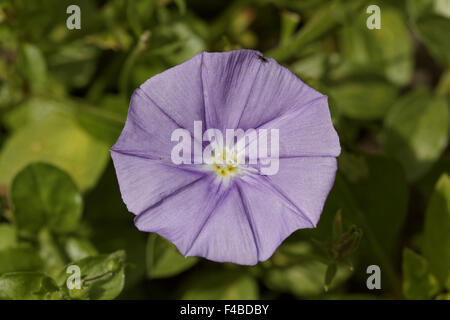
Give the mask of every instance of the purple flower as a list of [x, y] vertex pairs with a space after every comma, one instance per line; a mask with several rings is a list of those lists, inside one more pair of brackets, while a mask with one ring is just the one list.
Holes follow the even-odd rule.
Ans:
[[[174, 243], [184, 256], [201, 256], [214, 261], [252, 265], [269, 258], [285, 238], [298, 229], [316, 227], [327, 196], [334, 182], [340, 148], [338, 136], [332, 125], [326, 96], [309, 87], [292, 73], [272, 59], [263, 58], [259, 52], [251, 50], [239, 50], [222, 53], [202, 53], [183, 63], [149, 79], [134, 92], [123, 132], [111, 151], [123, 199], [129, 211], [135, 214], [135, 224], [139, 230], [157, 233]], [[207, 144], [194, 136], [194, 121], [202, 123], [201, 132], [213, 127], [225, 133], [226, 129], [279, 129], [279, 167], [277, 173], [272, 175], [261, 174], [261, 164], [219, 164], [175, 164], [171, 159], [174, 143], [171, 139], [175, 129], [183, 128], [192, 135], [192, 147], [203, 150]]]

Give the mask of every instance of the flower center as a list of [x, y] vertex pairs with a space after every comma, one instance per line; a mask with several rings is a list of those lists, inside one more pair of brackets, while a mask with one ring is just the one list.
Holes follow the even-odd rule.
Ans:
[[215, 154], [212, 166], [214, 171], [218, 176], [223, 177], [233, 177], [238, 173], [239, 169], [237, 157], [234, 153], [225, 151], [224, 152]]

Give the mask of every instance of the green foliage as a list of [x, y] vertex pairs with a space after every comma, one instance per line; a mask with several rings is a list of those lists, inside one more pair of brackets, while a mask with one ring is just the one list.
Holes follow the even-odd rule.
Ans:
[[16, 229], [12, 226], [8, 224], [2, 223], [4, 224], [0, 224], [0, 250], [2, 250], [15, 245], [17, 241], [17, 234]]
[[58, 300], [62, 299], [62, 295], [58, 287], [53, 280], [44, 274], [36, 272], [14, 272], [10, 273], [7, 273], [0, 276], [0, 299], [7, 300]]
[[[366, 27], [367, 14], [363, 13], [346, 23], [342, 29], [341, 36], [342, 53], [347, 62], [351, 65], [354, 72], [359, 72], [362, 70], [369, 73], [379, 74], [385, 77], [393, 83], [399, 85], [404, 85], [408, 84], [411, 78], [413, 69], [412, 43], [406, 23], [400, 11], [390, 7], [386, 7], [382, 6], [382, 28], [371, 30]], [[374, 96], [382, 96], [381, 91], [380, 94], [374, 94]], [[367, 100], [371, 101], [372, 97]]]
[[41, 270], [42, 268], [43, 262], [37, 252], [32, 248], [28, 246], [22, 245], [0, 250], [0, 274], [16, 271], [26, 271]]
[[178, 251], [175, 246], [165, 239], [155, 234], [151, 234], [148, 239], [146, 256], [147, 268], [147, 273], [150, 278], [161, 278], [170, 277], [180, 273], [192, 267], [198, 260], [196, 257], [183, 257]]
[[450, 228], [450, 177], [444, 173], [438, 181], [434, 192], [430, 200], [428, 207], [426, 211], [424, 232], [423, 239], [423, 249], [424, 255], [429, 262], [430, 268], [440, 282], [443, 287], [450, 278]]
[[42, 54], [39, 48], [31, 44], [24, 43], [21, 49], [19, 60], [19, 69], [22, 73], [30, 85], [32, 90], [37, 91], [42, 91], [45, 86], [47, 78], [47, 67], [45, 59]]
[[13, 133], [5, 143], [0, 158], [0, 183], [9, 185], [13, 178], [22, 168], [31, 163], [37, 161], [48, 162], [70, 173], [80, 189], [84, 190], [92, 186], [98, 178], [104, 167], [108, 158], [108, 152], [106, 146], [96, 140], [92, 139], [88, 133], [79, 127], [75, 120], [65, 116], [56, 115], [50, 115], [41, 121], [37, 121], [21, 128]]
[[387, 112], [397, 97], [397, 89], [388, 83], [379, 81], [362, 81], [354, 81], [342, 83], [330, 89], [330, 96], [335, 102], [335, 106], [341, 114], [353, 119], [361, 119], [366, 120], [382, 118]]
[[323, 258], [316, 252], [311, 244], [304, 242], [288, 243], [284, 244], [276, 251], [274, 255], [269, 261], [264, 263], [263, 277], [265, 285], [273, 290], [289, 292], [300, 298], [311, 297], [318, 297], [324, 294], [329, 290], [333, 290], [344, 282], [350, 276], [351, 272], [349, 266], [345, 264], [337, 265], [338, 260], [327, 260]]
[[365, 249], [360, 253], [369, 256], [376, 256], [393, 255], [399, 234], [405, 220], [408, 195], [406, 180], [400, 166], [394, 160], [381, 156], [365, 155], [360, 158], [360, 165], [364, 168], [358, 176], [348, 175], [344, 171], [344, 176], [338, 176], [329, 201], [326, 210], [342, 209], [343, 218], [362, 228], [364, 235], [362, 239], [362, 245]]
[[[450, 169], [449, 137], [450, 67], [450, 13], [445, 0], [370, 1], [366, 0], [338, 1], [239, 0], [231, 1], [127, 1], [119, 0], [103, 1], [81, 0], [74, 2], [81, 7], [81, 30], [67, 30], [66, 25], [68, 0], [46, 0], [26, 1], [8, 0], [0, 5], [0, 299], [107, 299], [120, 298], [251, 299], [302, 298], [337, 299], [362, 298], [450, 299], [450, 183], [447, 173]], [[132, 91], [150, 77], [184, 61], [203, 51], [222, 51], [251, 47], [275, 58], [312, 87], [328, 95], [333, 122], [339, 135], [343, 152], [338, 161], [338, 173], [317, 228], [295, 232], [278, 248], [270, 259], [253, 267], [214, 263], [200, 258], [184, 258], [173, 245], [158, 235], [139, 232], [133, 225], [133, 217], [123, 203], [108, 151], [123, 129]], [[366, 289], [367, 265], [379, 264], [382, 274], [382, 289], [375, 293]], [[380, 6], [381, 29], [367, 29], [367, 7], [373, 4]], [[80, 266], [82, 288], [69, 290], [67, 267]]]
[[406, 298], [411, 299], [431, 299], [439, 290], [439, 285], [434, 275], [430, 272], [427, 260], [406, 247], [403, 252], [403, 272], [404, 276], [403, 287], [403, 293]]
[[244, 272], [240, 272], [235, 270], [221, 270], [219, 277], [213, 272], [193, 274], [184, 284], [185, 288], [181, 297], [182, 299], [191, 300], [213, 299], [222, 300], [251, 300], [258, 299], [258, 289], [257, 284], [254, 278]]
[[383, 142], [383, 146], [386, 151], [400, 162], [404, 167], [409, 180], [415, 180], [424, 175], [431, 166], [441, 155], [448, 143], [449, 121], [449, 110], [448, 105], [445, 99], [441, 97], [433, 97], [429, 91], [425, 89], [418, 89], [411, 92], [397, 101], [387, 116], [385, 122]]
[[[123, 288], [125, 281], [124, 268], [125, 252], [118, 251], [108, 255], [104, 254], [91, 257], [87, 257], [71, 263], [65, 268], [61, 272], [57, 278], [57, 282], [63, 289], [68, 296], [73, 299], [84, 299], [107, 300], [113, 299], [119, 295]], [[70, 289], [64, 286], [71, 275], [67, 273], [67, 267], [72, 265], [79, 267], [81, 271], [81, 288], [76, 288]]]
[[82, 211], [82, 197], [71, 177], [63, 171], [53, 166], [42, 163], [35, 163], [26, 167], [16, 175], [11, 187], [11, 197], [14, 208], [14, 218], [19, 231], [28, 236], [34, 236], [45, 225], [54, 232], [65, 233], [72, 231], [76, 229], [80, 220]]

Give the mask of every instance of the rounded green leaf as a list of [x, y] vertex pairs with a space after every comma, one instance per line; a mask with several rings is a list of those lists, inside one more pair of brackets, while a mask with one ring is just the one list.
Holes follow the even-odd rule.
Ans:
[[[64, 268], [57, 279], [58, 284], [63, 287], [68, 296], [74, 299], [109, 300], [116, 298], [121, 292], [124, 286], [125, 282], [124, 268], [125, 268], [125, 251], [117, 251], [111, 254], [104, 254], [85, 258], [71, 263]], [[68, 279], [72, 274], [67, 272], [68, 266], [78, 266], [81, 273], [81, 289], [69, 289], [66, 284]]]
[[343, 83], [330, 89], [330, 95], [334, 104], [340, 113], [352, 119], [361, 119], [366, 120], [382, 118], [387, 112], [397, 97], [397, 89], [388, 83], [376, 80], [372, 80], [368, 81], [352, 81]]
[[14, 210], [14, 218], [19, 231], [29, 236], [36, 236], [37, 232], [44, 226], [55, 232], [62, 233], [73, 231], [77, 228], [82, 212], [82, 197], [77, 187], [69, 175], [63, 171], [49, 164], [43, 163], [34, 163], [21, 170], [14, 179], [11, 188], [11, 197]]
[[188, 269], [198, 262], [198, 258], [192, 257], [185, 257], [180, 254], [175, 246], [165, 239], [154, 233], [148, 237], [146, 255], [147, 269], [147, 273], [150, 278], [162, 278], [174, 276]]
[[397, 159], [404, 167], [408, 180], [413, 181], [419, 178], [428, 171], [433, 163], [439, 158], [446, 146], [448, 141], [449, 119], [449, 113], [447, 103], [445, 99], [440, 97], [433, 97], [430, 92], [424, 89], [417, 89], [397, 101], [390, 111], [386, 118], [382, 138], [383, 149], [390, 155]]
[[9, 185], [16, 174], [27, 165], [37, 161], [48, 162], [70, 173], [81, 190], [88, 189], [94, 185], [102, 172], [109, 158], [108, 149], [106, 145], [95, 139], [77, 124], [77, 120], [61, 114], [52, 114], [39, 121], [31, 122], [13, 133], [5, 142], [0, 157], [0, 184]]

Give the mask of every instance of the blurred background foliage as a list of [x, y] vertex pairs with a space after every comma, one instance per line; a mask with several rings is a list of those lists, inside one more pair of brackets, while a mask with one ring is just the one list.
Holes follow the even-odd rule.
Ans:
[[[337, 299], [450, 299], [450, 157], [449, 146], [450, 48], [450, 4], [448, 0], [357, 1], [285, 0], [200, 1], [196, 0], [95, 1], [91, 0], [12, 0], [0, 2], [0, 299], [152, 299], [170, 298], [203, 299]], [[239, 48], [256, 48], [286, 66], [311, 86], [328, 95], [334, 124], [339, 134], [343, 150], [335, 185], [328, 198], [318, 229], [296, 231], [268, 261], [252, 267], [213, 263], [203, 259], [182, 257], [173, 245], [155, 234], [140, 233], [133, 225], [133, 218], [122, 202], [108, 150], [117, 138], [124, 124], [131, 92], [150, 77], [203, 51], [224, 51]], [[82, 271], [82, 288], [69, 290], [64, 284], [67, 279], [66, 266], [78, 264]], [[374, 264], [381, 267], [382, 290], [367, 290], [367, 266]], [[367, 7], [376, 3], [381, 9], [381, 30], [370, 30], [366, 27]], [[81, 30], [68, 30], [66, 7], [76, 3], [81, 9]]]

